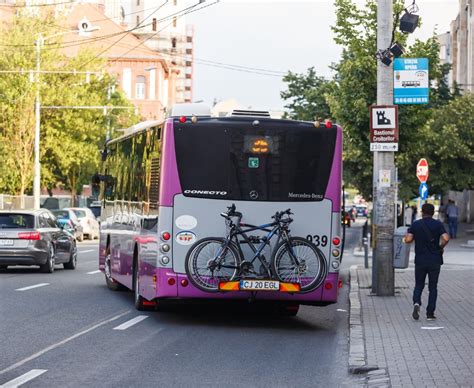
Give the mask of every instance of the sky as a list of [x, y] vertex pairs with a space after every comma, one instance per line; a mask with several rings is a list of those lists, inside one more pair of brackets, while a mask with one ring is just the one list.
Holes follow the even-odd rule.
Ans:
[[[194, 70], [194, 87], [193, 100], [207, 103], [234, 98], [244, 106], [259, 109], [282, 110], [285, 104], [280, 97], [280, 92], [286, 88], [279, 75], [273, 72], [304, 72], [308, 68], [314, 66], [318, 75], [331, 76], [329, 65], [339, 60], [341, 49], [334, 43], [331, 28], [335, 21], [335, 8], [332, 0], [291, 1], [265, 0], [222, 0], [218, 3], [201, 11], [186, 15], [186, 22], [195, 26], [194, 55], [196, 60]], [[431, 36], [436, 28], [439, 33], [448, 31], [451, 22], [458, 14], [458, 0], [416, 0], [423, 25], [412, 34], [412, 38], [425, 39]], [[253, 68], [262, 74], [224, 69], [220, 67], [206, 65], [197, 61], [210, 61]], [[207, 5], [215, 0], [206, 0]], [[410, 4], [412, 0], [407, 0], [406, 5]], [[365, 2], [357, 0], [358, 5]]]

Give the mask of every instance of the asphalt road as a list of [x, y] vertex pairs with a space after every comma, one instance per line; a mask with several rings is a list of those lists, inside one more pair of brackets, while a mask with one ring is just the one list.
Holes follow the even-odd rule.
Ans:
[[[1, 386], [48, 387], [152, 387], [182, 386], [201, 387], [207, 386], [256, 387], [279, 386], [328, 387], [351, 386], [355, 379], [347, 373], [348, 349], [348, 268], [356, 259], [348, 257], [343, 261], [342, 272], [344, 286], [340, 291], [340, 303], [326, 307], [302, 306], [297, 317], [283, 317], [246, 306], [210, 305], [172, 305], [162, 311], [140, 312], [133, 308], [133, 295], [129, 292], [112, 292], [106, 288], [103, 274], [97, 272], [98, 243], [85, 242], [79, 244], [78, 266], [76, 270], [65, 270], [58, 266], [53, 274], [41, 274], [36, 268], [14, 267], [0, 273], [0, 382]], [[346, 249], [351, 252], [361, 232], [360, 224], [347, 230]]]

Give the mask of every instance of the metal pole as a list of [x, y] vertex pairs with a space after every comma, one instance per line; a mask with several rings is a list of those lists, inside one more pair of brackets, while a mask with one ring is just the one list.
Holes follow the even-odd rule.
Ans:
[[[373, 185], [374, 215], [374, 233], [375, 245], [374, 250], [375, 262], [375, 291], [378, 296], [394, 295], [393, 241], [395, 214], [394, 210], [395, 192], [395, 177], [394, 152], [374, 152]], [[377, 17], [377, 49], [386, 50], [390, 45], [393, 26], [393, 0], [378, 0]], [[378, 59], [377, 64], [377, 105], [393, 105], [393, 66], [386, 66]], [[379, 187], [379, 175], [381, 170], [390, 170], [390, 187]]]
[[35, 112], [35, 130], [34, 153], [34, 174], [33, 187], [34, 205], [34, 209], [39, 209], [40, 207], [41, 174], [40, 155], [40, 53], [42, 40], [42, 36], [40, 33], [36, 41], [36, 89]]

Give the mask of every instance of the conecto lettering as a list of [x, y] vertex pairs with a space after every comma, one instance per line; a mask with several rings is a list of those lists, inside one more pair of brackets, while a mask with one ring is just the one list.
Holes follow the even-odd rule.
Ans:
[[227, 192], [225, 191], [221, 191], [203, 190], [185, 190], [184, 193], [186, 194], [205, 195], [218, 195], [223, 196], [227, 195]]

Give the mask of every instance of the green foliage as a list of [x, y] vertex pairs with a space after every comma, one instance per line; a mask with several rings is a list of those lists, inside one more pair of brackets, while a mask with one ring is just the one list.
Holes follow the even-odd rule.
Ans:
[[448, 104], [437, 109], [430, 123], [431, 137], [430, 141], [433, 145], [428, 156], [428, 161], [430, 165], [431, 174], [429, 179], [429, 183], [433, 192], [441, 193], [450, 190], [462, 190], [466, 188], [474, 188], [474, 95], [470, 94], [466, 94], [451, 100]]
[[[314, 69], [309, 69], [307, 74], [297, 75], [290, 72], [284, 79], [288, 84], [288, 90], [281, 93], [282, 98], [292, 101], [288, 106], [292, 118], [305, 120], [311, 119], [316, 107], [324, 107], [326, 113], [337, 121], [344, 129], [344, 180], [346, 184], [354, 186], [367, 198], [372, 198], [372, 180], [373, 160], [369, 145], [369, 106], [376, 103], [377, 71], [376, 48], [377, 4], [376, 0], [367, 0], [364, 8], [358, 8], [352, 0], [335, 0], [337, 20], [333, 28], [336, 43], [343, 46], [342, 58], [339, 63], [332, 65], [335, 74], [334, 81], [323, 81], [316, 77]], [[416, 165], [420, 158], [432, 156], [435, 161], [439, 149], [437, 128], [433, 119], [447, 113], [446, 104], [456, 104], [448, 113], [462, 112], [460, 106], [468, 103], [464, 99], [458, 102], [459, 90], [451, 91], [445, 81], [450, 65], [441, 65], [439, 59], [439, 45], [435, 36], [423, 42], [418, 40], [406, 50], [405, 57], [428, 57], [430, 66], [429, 74], [432, 85], [429, 104], [419, 105], [399, 105], [399, 122], [400, 134], [399, 151], [395, 154], [399, 180], [399, 198], [408, 199], [417, 195], [419, 183], [415, 175]], [[435, 190], [458, 187], [468, 187], [466, 179], [454, 182], [454, 175], [449, 176], [455, 157], [451, 162], [436, 170], [437, 178], [432, 177]], [[394, 0], [394, 25], [398, 27], [398, 18], [404, 8], [404, 1]], [[393, 39], [407, 48], [407, 35], [394, 30]], [[466, 163], [459, 166], [463, 172], [455, 175], [462, 178], [470, 171]], [[453, 147], [460, 149], [459, 144], [453, 140]], [[449, 182], [444, 185], [440, 182]]]
[[326, 100], [326, 95], [330, 92], [333, 87], [333, 82], [325, 79], [316, 75], [314, 68], [309, 68], [307, 74], [297, 74], [290, 71], [282, 80], [288, 84], [288, 90], [281, 92], [281, 97], [286, 100], [291, 100], [285, 107], [289, 109], [289, 118], [310, 121], [317, 119], [321, 120], [330, 117], [330, 110]]
[[[120, 92], [115, 92], [109, 97], [108, 92], [117, 82], [108, 75], [104, 74], [89, 76], [76, 74], [42, 73], [40, 77], [41, 113], [41, 144], [42, 186], [51, 188], [60, 184], [74, 193], [81, 190], [83, 184], [89, 183], [90, 176], [97, 172], [100, 158], [99, 150], [105, 139], [108, 125], [119, 124], [128, 127], [134, 120], [133, 107]], [[34, 105], [37, 82], [33, 82], [35, 74], [19, 73], [21, 69], [36, 69], [36, 54], [34, 44], [40, 33], [44, 36], [60, 35], [68, 30], [59, 26], [54, 19], [36, 17], [16, 16], [12, 23], [3, 27], [2, 34], [2, 48], [0, 52], [0, 70], [18, 70], [14, 74], [0, 75], [0, 135], [1, 139], [0, 170], [0, 192], [21, 194], [32, 189], [34, 129], [35, 125]], [[58, 44], [52, 44], [61, 40], [59, 36], [44, 42], [41, 52], [41, 70], [56, 71], [71, 71], [81, 68], [81, 64], [91, 61], [87, 66], [87, 71], [103, 71], [105, 64], [104, 59], [96, 58], [96, 53], [89, 49], [82, 49], [75, 57], [69, 58], [63, 55]], [[46, 106], [104, 106], [130, 106], [130, 110], [111, 109], [105, 116], [102, 109], [51, 109]]]

